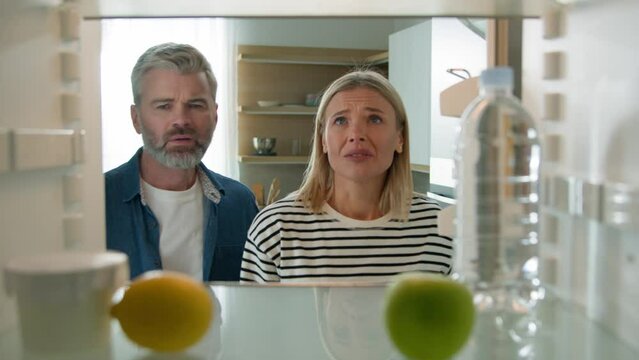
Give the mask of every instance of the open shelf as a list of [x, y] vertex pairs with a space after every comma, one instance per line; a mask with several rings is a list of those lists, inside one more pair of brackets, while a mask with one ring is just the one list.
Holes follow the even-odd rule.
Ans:
[[290, 64], [313, 65], [349, 66], [355, 65], [358, 63], [351, 58], [339, 58], [341, 57], [319, 59], [301, 56], [277, 56], [273, 55], [268, 57], [256, 56], [245, 54], [239, 54], [238, 60], [242, 61], [258, 63], [281, 64]]
[[374, 55], [368, 56], [365, 60], [366, 64], [373, 65], [387, 64], [389, 59], [389, 55], [388, 51], [386, 51]]
[[368, 64], [369, 65], [376, 65], [388, 62], [388, 51], [383, 51], [356, 49], [309, 48], [303, 48], [264, 46], [244, 46], [240, 45], [238, 48], [238, 61], [243, 62], [271, 64], [310, 65], [345, 66], [349, 67]]
[[[261, 184], [267, 187], [274, 177], [281, 179], [281, 191], [286, 194], [296, 190], [304, 175], [304, 170], [308, 164], [314, 130], [314, 118], [318, 110], [318, 106], [305, 106], [308, 99], [317, 97], [336, 79], [356, 67], [370, 65], [386, 75], [388, 71], [388, 52], [384, 49], [324, 48], [289, 46], [238, 45], [236, 49], [237, 85], [236, 109], [238, 118], [237, 147], [237, 161], [240, 181], [245, 184]], [[252, 142], [252, 137], [272, 137], [277, 139], [276, 156], [256, 155]], [[278, 106], [258, 106], [262, 101], [268, 101]]]
[[239, 155], [239, 162], [243, 163], [258, 164], [308, 164], [309, 156], [271, 156], [249, 155]]
[[430, 166], [428, 165], [426, 165], [411, 163], [411, 170], [414, 171], [424, 173], [430, 173]]
[[239, 112], [252, 115], [303, 115], [314, 116], [316, 113], [318, 108], [309, 106], [298, 105], [286, 105], [282, 106], [263, 107], [257, 106], [239, 106]]

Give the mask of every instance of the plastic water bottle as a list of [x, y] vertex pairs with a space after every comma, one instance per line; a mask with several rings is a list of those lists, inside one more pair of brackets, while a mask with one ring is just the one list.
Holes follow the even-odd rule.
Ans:
[[[539, 191], [541, 148], [537, 129], [533, 120], [518, 100], [512, 95], [513, 73], [509, 67], [499, 67], [486, 70], [480, 75], [480, 94], [466, 109], [463, 115], [455, 157], [456, 194], [458, 199], [456, 226], [457, 255], [456, 268], [462, 280], [472, 288], [479, 322], [488, 321], [495, 329], [515, 342], [525, 343], [538, 328], [533, 311], [537, 302], [543, 295], [538, 276], [538, 245]], [[510, 356], [502, 344], [493, 344], [483, 349], [494, 351], [490, 358], [505, 358]], [[487, 335], [494, 338], [501, 334]]]

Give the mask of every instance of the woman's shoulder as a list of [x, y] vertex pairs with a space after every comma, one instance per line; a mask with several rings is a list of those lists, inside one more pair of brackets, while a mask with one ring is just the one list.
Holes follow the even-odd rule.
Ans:
[[257, 215], [253, 221], [249, 233], [256, 231], [260, 232], [264, 229], [278, 227], [287, 226], [299, 227], [317, 221], [317, 214], [313, 213], [308, 207], [293, 194], [289, 195], [263, 208]]
[[291, 193], [283, 198], [272, 203], [263, 208], [258, 215], [258, 217], [267, 217], [289, 215], [307, 215], [312, 213], [305, 205], [302, 201], [298, 199], [296, 193]]
[[412, 197], [411, 201], [411, 205], [412, 207], [419, 206], [431, 206], [435, 207], [439, 210], [439, 203], [435, 200], [430, 198], [425, 194], [419, 193], [414, 191]]

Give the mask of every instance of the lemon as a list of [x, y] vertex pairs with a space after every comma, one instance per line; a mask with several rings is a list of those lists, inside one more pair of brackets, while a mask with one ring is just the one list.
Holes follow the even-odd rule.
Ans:
[[408, 273], [397, 276], [388, 287], [385, 302], [385, 320], [387, 333], [398, 350], [408, 358], [423, 360], [432, 360], [447, 359], [451, 357], [462, 348], [470, 336], [474, 321], [474, 308], [472, 294], [464, 285], [442, 276], [419, 273]]
[[183, 350], [197, 342], [206, 332], [212, 319], [213, 305], [210, 295], [204, 284], [180, 273], [168, 271], [150, 271], [133, 280], [120, 302], [112, 306], [111, 313], [117, 319], [128, 338], [139, 345], [161, 352], [174, 352]]

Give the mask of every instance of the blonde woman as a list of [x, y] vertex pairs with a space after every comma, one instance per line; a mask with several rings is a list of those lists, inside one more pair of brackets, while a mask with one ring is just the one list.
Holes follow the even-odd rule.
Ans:
[[453, 253], [452, 239], [438, 234], [437, 215], [440, 209], [435, 202], [413, 192], [408, 145], [408, 125], [405, 110], [399, 95], [386, 78], [374, 71], [356, 71], [347, 74], [333, 82], [324, 93], [316, 116], [311, 159], [300, 189], [261, 211], [251, 224], [243, 257], [240, 279], [244, 282], [299, 282], [366, 281], [385, 282], [398, 273], [413, 271], [447, 274], [451, 273]]

